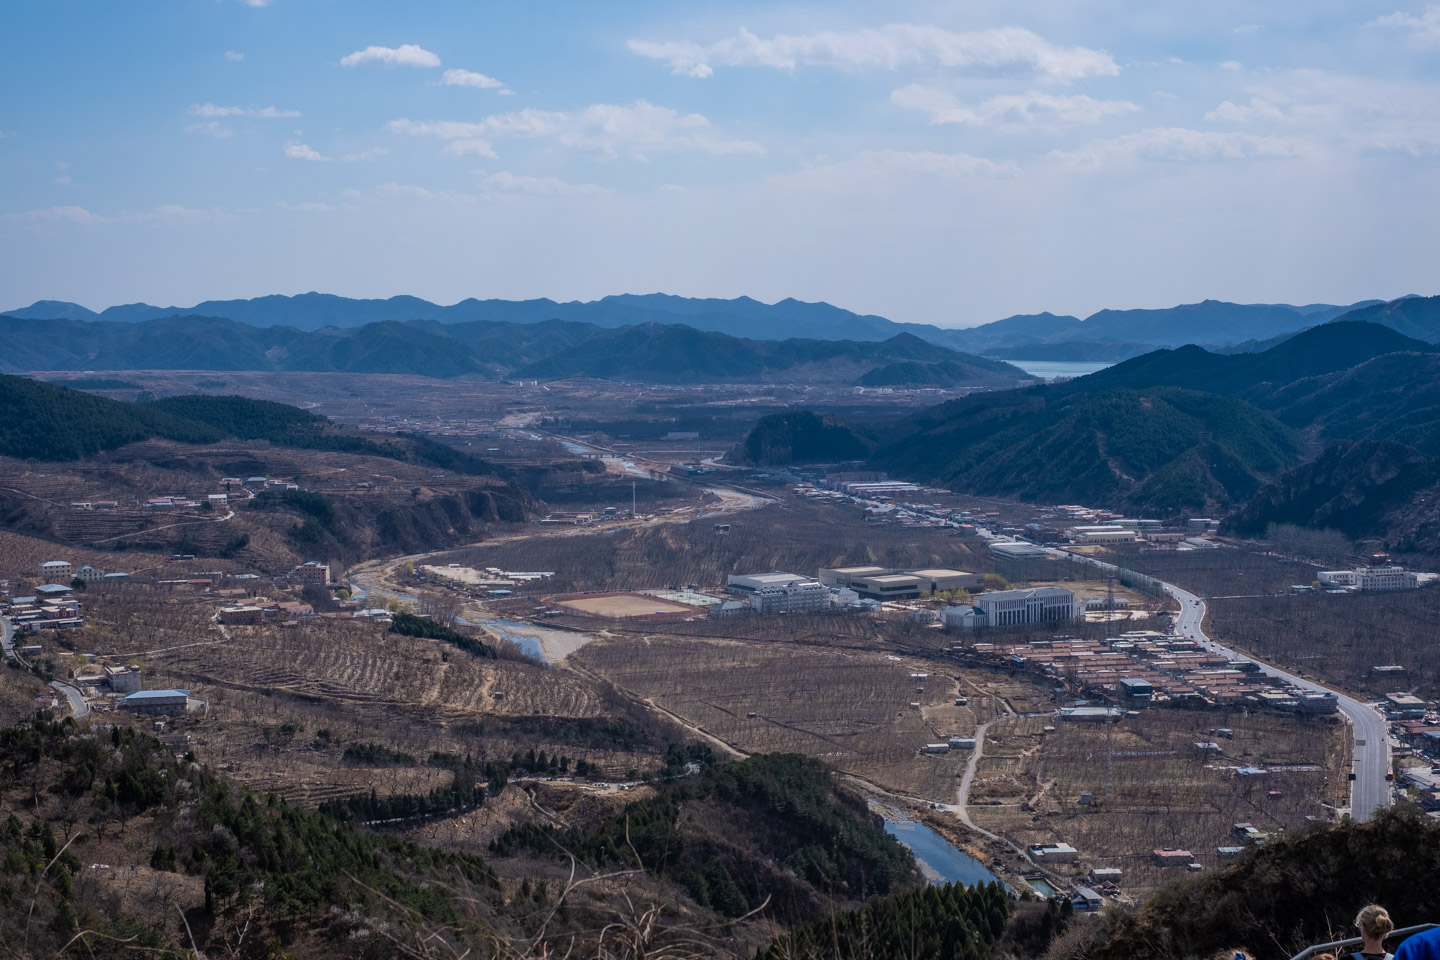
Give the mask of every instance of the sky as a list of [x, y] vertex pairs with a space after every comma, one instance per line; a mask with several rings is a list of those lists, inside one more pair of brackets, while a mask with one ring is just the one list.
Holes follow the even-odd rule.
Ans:
[[1440, 5], [1393, 0], [1208, 2], [984, 0], [794, 3], [284, 0], [7, 0], [0, 14], [7, 55], [0, 59], [0, 309], [56, 298], [98, 309], [126, 301], [187, 306], [203, 300], [319, 291], [357, 297], [593, 299], [617, 292], [817, 300], [898, 320], [960, 327], [1040, 310], [1084, 316], [1100, 308], [1157, 307], [1201, 300], [1310, 303], [1431, 294], [1440, 238]]

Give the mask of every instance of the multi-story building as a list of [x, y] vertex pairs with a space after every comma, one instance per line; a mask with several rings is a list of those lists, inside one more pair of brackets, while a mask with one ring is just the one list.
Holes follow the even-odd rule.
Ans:
[[1319, 571], [1316, 576], [1322, 586], [1328, 589], [1356, 590], [1381, 592], [1414, 589], [1419, 585], [1417, 575], [1398, 566], [1371, 567], [1362, 566], [1349, 570]]
[[801, 580], [762, 586], [750, 595], [750, 605], [755, 613], [813, 613], [828, 609], [831, 605], [831, 595], [829, 589], [816, 580]]
[[39, 577], [42, 582], [69, 584], [73, 578], [73, 566], [69, 561], [53, 560], [39, 563], [38, 568]]
[[302, 583], [313, 584], [328, 586], [331, 582], [329, 565], [314, 561], [310, 561], [293, 568], [291, 575], [294, 579]]
[[1075, 598], [1073, 592], [1057, 587], [1042, 587], [1038, 588], [998, 591], [984, 594], [977, 598], [975, 605], [984, 616], [984, 623], [988, 626], [1008, 626], [1069, 620], [1075, 617]]

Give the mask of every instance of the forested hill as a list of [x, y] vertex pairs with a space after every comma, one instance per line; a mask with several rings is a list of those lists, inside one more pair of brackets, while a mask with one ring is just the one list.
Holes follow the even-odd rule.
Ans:
[[267, 441], [279, 446], [379, 456], [479, 476], [506, 476], [507, 470], [426, 438], [404, 436], [373, 438], [346, 431], [325, 418], [288, 405], [234, 396], [176, 396], [146, 403], [122, 402], [22, 377], [0, 375], [0, 452], [0, 456], [41, 461], [73, 460], [153, 437], [187, 443], [211, 443], [228, 438]]
[[905, 332], [881, 341], [793, 339], [745, 339], [670, 322], [608, 329], [595, 325], [557, 320], [529, 323], [478, 321], [446, 325], [430, 321], [383, 321], [355, 328], [306, 332], [283, 326], [260, 328], [213, 316], [173, 316], [134, 323], [0, 317], [0, 371], [61, 370], [259, 370], [407, 374], [443, 378], [458, 377], [556, 379], [578, 376], [669, 383], [730, 382], [784, 373], [809, 381], [852, 383], [870, 370], [899, 360], [944, 365], [943, 373], [949, 385], [1006, 386], [1034, 379], [1010, 364], [955, 352]]
[[810, 411], [795, 411], [788, 413], [768, 415], [760, 419], [729, 458], [737, 463], [758, 466], [815, 463], [833, 463], [866, 458], [876, 444], [828, 416], [823, 417]]
[[1047, 955], [1054, 960], [1204, 960], [1241, 949], [1260, 960], [1283, 960], [1308, 946], [1330, 941], [1350, 930], [1357, 910], [1369, 902], [1383, 904], [1401, 927], [1440, 919], [1440, 827], [1414, 806], [1381, 812], [1372, 821], [1300, 828], [1298, 835], [1249, 849], [1238, 862], [1161, 889], [1136, 910], [1106, 914], [1090, 927], [1088, 936], [1070, 938]]
[[789, 377], [809, 382], [823, 381], [850, 383], [875, 368], [897, 361], [949, 362], [953, 371], [971, 386], [1009, 386], [1034, 379], [1010, 364], [944, 349], [905, 332], [881, 342], [840, 340], [749, 340], [678, 325], [631, 327], [600, 336], [515, 371], [515, 378], [551, 380], [572, 377], [586, 377], [673, 384], [753, 380], [757, 378]]
[[1177, 388], [1064, 390], [1037, 386], [1021, 390], [976, 394], [934, 407], [900, 427], [910, 435], [875, 452], [872, 463], [894, 474], [978, 493], [1054, 503], [1077, 502], [1109, 505], [1167, 517], [1181, 512], [1233, 508], [1251, 497], [1266, 479], [1299, 462], [1302, 450], [1301, 436], [1266, 413], [1238, 399]]

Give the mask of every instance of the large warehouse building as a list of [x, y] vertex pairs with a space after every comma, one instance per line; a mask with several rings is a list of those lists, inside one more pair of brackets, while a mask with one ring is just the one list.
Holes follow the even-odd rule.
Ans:
[[960, 606], [948, 608], [942, 615], [946, 625], [952, 627], [987, 626], [1009, 626], [1070, 620], [1077, 614], [1074, 593], [1059, 587], [1028, 588], [986, 593], [976, 599], [974, 606]]

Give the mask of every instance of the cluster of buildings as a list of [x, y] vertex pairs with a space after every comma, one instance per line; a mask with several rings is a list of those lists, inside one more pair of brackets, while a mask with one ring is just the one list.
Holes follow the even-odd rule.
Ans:
[[728, 577], [725, 592], [731, 599], [709, 608], [709, 616], [719, 618], [748, 614], [813, 613], [834, 610], [877, 610], [886, 602], [910, 601], [979, 589], [984, 585], [980, 574], [948, 569], [899, 570], [875, 566], [857, 566], [838, 568], [822, 568], [814, 578], [786, 572], [734, 575]]
[[[974, 662], [991, 667], [1032, 672], [1064, 683], [1082, 695], [1092, 695], [1136, 709], [1155, 703], [1232, 705], [1241, 703], [1294, 713], [1329, 714], [1339, 710], [1336, 695], [1294, 688], [1261, 671], [1257, 664], [1244, 660], [1231, 661], [1203, 649], [1193, 640], [1176, 638], [1154, 631], [1131, 631], [1109, 641], [1057, 638], [1020, 642], [955, 645], [951, 650]], [[1117, 707], [1085, 705], [1062, 710], [1062, 718], [1070, 720], [1106, 720]]]

